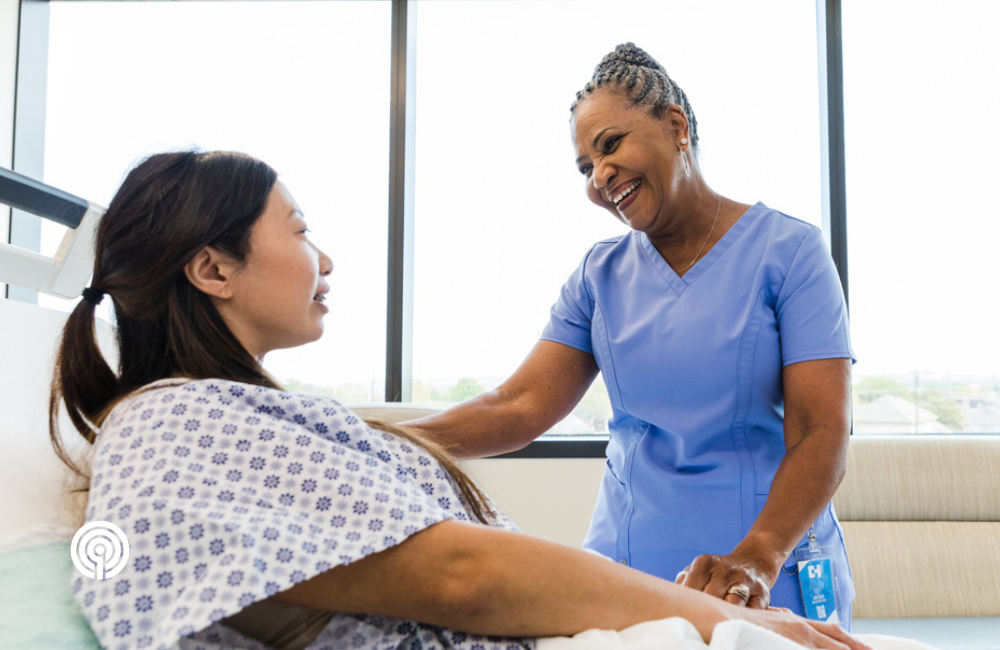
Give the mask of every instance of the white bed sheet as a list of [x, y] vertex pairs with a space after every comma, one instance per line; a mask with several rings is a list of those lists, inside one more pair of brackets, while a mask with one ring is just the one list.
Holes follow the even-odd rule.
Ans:
[[[619, 632], [606, 630], [589, 630], [571, 637], [548, 637], [539, 639], [537, 650], [801, 650], [803, 647], [766, 629], [741, 621], [730, 621], [716, 625], [711, 644], [706, 644], [690, 622], [681, 618], [671, 618], [641, 623]], [[879, 635], [854, 635], [860, 640], [876, 650], [935, 650], [932, 646], [906, 639]]]

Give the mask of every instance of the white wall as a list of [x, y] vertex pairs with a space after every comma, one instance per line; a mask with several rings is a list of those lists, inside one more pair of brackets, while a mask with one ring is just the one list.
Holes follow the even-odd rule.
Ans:
[[603, 458], [572, 458], [568, 459], [490, 459], [465, 462], [462, 466], [515, 522], [526, 533], [546, 539], [576, 547], [580, 546], [586, 534], [598, 491], [605, 462]]
[[[18, 34], [19, 0], [0, 0], [0, 166], [11, 168], [13, 151], [14, 109]], [[0, 210], [0, 241], [6, 242], [9, 234], [10, 209], [4, 205]], [[4, 296], [5, 285], [0, 284], [0, 297]]]

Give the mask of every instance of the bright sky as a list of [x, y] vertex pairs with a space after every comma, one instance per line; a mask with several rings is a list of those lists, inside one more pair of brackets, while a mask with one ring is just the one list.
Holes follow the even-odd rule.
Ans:
[[1000, 347], [996, 257], [1000, 228], [991, 196], [1000, 168], [995, 152], [1000, 146], [1000, 126], [994, 112], [1000, 100], [1000, 80], [995, 73], [1000, 50], [995, 34], [1000, 22], [1000, 4], [989, 0], [950, 2], [944, 12], [939, 2], [857, 1], [844, 2], [847, 193], [851, 284], [852, 332], [859, 362], [855, 372], [923, 370], [941, 372], [1000, 375]]
[[[593, 241], [621, 232], [624, 227], [586, 201], [569, 139], [568, 106], [602, 56], [620, 42], [632, 40], [662, 62], [689, 96], [700, 123], [703, 170], [711, 186], [737, 201], [758, 201], [818, 225], [821, 220], [819, 114], [814, 3], [797, 0], [632, 1], [600, 2], [423, 1], [418, 4], [414, 376], [425, 380], [500, 379], [514, 369], [536, 340], [560, 287]], [[52, 3], [45, 181], [99, 202], [107, 203], [129, 164], [143, 154], [185, 146], [243, 150], [274, 165], [302, 207], [318, 242], [336, 262], [325, 340], [301, 350], [275, 353], [267, 363], [278, 376], [322, 384], [371, 383], [381, 395], [384, 370], [390, 18], [388, 2], [259, 2]], [[999, 60], [993, 32], [1000, 22], [1000, 5], [987, 0], [954, 2], [942, 14], [939, 3], [844, 0], [851, 301], [857, 374], [914, 371], [997, 374], [1000, 364], [993, 256], [1000, 231], [984, 187], [996, 174], [1000, 127], [991, 114], [1000, 84], [982, 65]]]

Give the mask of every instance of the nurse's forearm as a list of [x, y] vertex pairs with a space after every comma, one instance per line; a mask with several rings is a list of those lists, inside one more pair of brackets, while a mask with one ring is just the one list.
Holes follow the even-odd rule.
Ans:
[[773, 479], [768, 499], [757, 520], [737, 550], [765, 560], [770, 567], [772, 583], [776, 580], [781, 566], [832, 498], [844, 476], [851, 418], [850, 398], [851, 372], [851, 359], [827, 359], [804, 362], [787, 366], [783, 369], [783, 386], [785, 398], [784, 434], [786, 453]]
[[813, 431], [788, 451], [772, 482], [770, 493], [764, 508], [746, 537], [735, 550], [764, 560], [770, 571], [769, 577], [773, 585], [782, 565], [832, 498], [844, 475], [847, 441], [847, 435], [839, 431]]
[[568, 415], [584, 395], [598, 373], [593, 355], [568, 346], [550, 341], [539, 341], [525, 360], [510, 378], [495, 389], [436, 415], [404, 423], [441, 443], [457, 458], [474, 458], [497, 455], [522, 448]]
[[478, 458], [497, 455], [522, 448], [546, 430], [531, 425], [513, 402], [495, 389], [435, 415], [403, 423], [407, 427], [415, 429], [441, 444], [457, 459]]

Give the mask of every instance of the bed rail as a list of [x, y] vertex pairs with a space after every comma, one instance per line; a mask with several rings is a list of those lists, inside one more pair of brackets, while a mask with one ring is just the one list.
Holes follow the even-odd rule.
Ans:
[[14, 208], [68, 226], [67, 231], [55, 255], [51, 257], [0, 241], [0, 282], [68, 299], [78, 297], [90, 278], [93, 269], [94, 249], [97, 224], [106, 209], [86, 200], [13, 171], [0, 167], [0, 203]]

